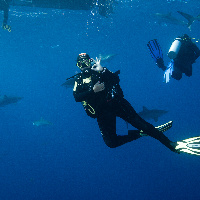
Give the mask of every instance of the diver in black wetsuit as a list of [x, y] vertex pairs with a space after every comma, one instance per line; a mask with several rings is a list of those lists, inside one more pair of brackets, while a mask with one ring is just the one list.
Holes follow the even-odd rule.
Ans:
[[8, 19], [9, 5], [11, 1], [12, 0], [0, 0], [0, 10], [4, 11], [4, 18], [2, 28], [9, 31], [10, 32], [11, 31], [11, 27], [8, 25], [7, 24]]
[[173, 42], [169, 50], [168, 55], [168, 56], [171, 60], [166, 67], [164, 64], [162, 49], [156, 39], [152, 40], [147, 43], [147, 46], [153, 59], [154, 59], [158, 67], [161, 68], [164, 72], [164, 80], [166, 83], [169, 82], [170, 78], [171, 77], [177, 80], [179, 80], [182, 78], [182, 74], [185, 73], [185, 75], [189, 77], [192, 76], [192, 66], [200, 55], [200, 51], [196, 44], [192, 42], [192, 38], [191, 38], [186, 34], [182, 35], [184, 36], [178, 37], [173, 41]]
[[182, 73], [186, 73], [184, 74], [189, 77], [192, 76], [192, 65], [200, 55], [200, 51], [196, 44], [192, 42], [188, 35], [186, 34], [185, 34], [181, 37], [179, 37], [181, 41], [181, 47], [177, 55], [174, 59], [174, 70], [172, 74], [172, 77], [177, 80], [180, 80], [182, 77]]
[[96, 59], [97, 60], [90, 59], [89, 55], [85, 53], [80, 53], [77, 59], [77, 65], [81, 70], [82, 72], [76, 76], [73, 92], [74, 97], [76, 102], [82, 102], [83, 105], [87, 113], [90, 117], [96, 118], [103, 138], [106, 145], [111, 148], [114, 148], [142, 137], [141, 131], [131, 130], [128, 131], [128, 135], [121, 136], [116, 134], [116, 117], [119, 117], [126, 121], [139, 130], [141, 130], [148, 135], [158, 140], [172, 151], [176, 152], [175, 148], [176, 144], [172, 142], [161, 132], [152, 125], [147, 122], [140, 117], [136, 112], [129, 102], [124, 98], [123, 92], [119, 84], [119, 78], [117, 73], [113, 73], [100, 65], [100, 60]]

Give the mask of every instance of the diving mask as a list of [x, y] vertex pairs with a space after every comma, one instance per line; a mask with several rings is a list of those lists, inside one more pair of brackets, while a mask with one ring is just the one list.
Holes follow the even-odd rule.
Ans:
[[91, 59], [82, 59], [78, 61], [77, 60], [77, 65], [80, 69], [88, 67], [91, 67], [91, 63], [94, 61]]

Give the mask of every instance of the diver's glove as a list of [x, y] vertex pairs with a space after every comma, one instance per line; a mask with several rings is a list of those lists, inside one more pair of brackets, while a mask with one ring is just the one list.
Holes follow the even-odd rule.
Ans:
[[103, 68], [100, 63], [101, 59], [98, 59], [96, 56], [96, 60], [93, 59], [94, 64], [93, 65], [91, 69], [95, 71], [99, 72], [103, 71]]
[[98, 82], [94, 85], [93, 90], [95, 93], [105, 90], [105, 84], [103, 83]]
[[164, 82], [167, 83], [168, 83], [171, 77], [174, 70], [174, 60], [172, 59], [169, 63], [166, 70], [165, 69], [164, 76]]
[[2, 28], [5, 30], [9, 30], [7, 31], [11, 32], [11, 26], [3, 23]]

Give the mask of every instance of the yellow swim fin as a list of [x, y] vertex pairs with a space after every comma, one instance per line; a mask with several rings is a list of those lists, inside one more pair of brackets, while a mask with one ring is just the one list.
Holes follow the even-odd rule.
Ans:
[[3, 29], [8, 31], [11, 32], [11, 26], [6, 24], [3, 24], [2, 27]]
[[177, 142], [177, 147], [176, 145], [175, 149], [180, 152], [184, 152], [190, 154], [200, 156], [200, 136], [196, 136], [198, 137], [194, 137], [190, 138], [180, 141]]
[[[173, 121], [170, 121], [166, 123], [159, 126], [155, 127], [157, 129], [161, 132], [164, 132], [168, 130], [172, 127]], [[148, 134], [145, 134], [141, 129], [140, 131], [140, 135], [143, 136], [148, 136]]]
[[170, 129], [172, 126], [173, 121], [170, 121], [162, 125], [155, 127], [157, 129], [162, 132], [164, 132]]

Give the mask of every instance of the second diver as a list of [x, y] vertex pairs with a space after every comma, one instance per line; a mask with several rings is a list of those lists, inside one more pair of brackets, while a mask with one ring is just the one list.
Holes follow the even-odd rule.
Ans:
[[190, 37], [186, 34], [182, 35], [184, 36], [178, 37], [176, 38], [172, 44], [170, 49], [168, 53], [168, 56], [171, 60], [167, 66], [164, 65], [163, 54], [160, 46], [156, 39], [149, 41], [147, 45], [150, 52], [158, 67], [162, 69], [164, 72], [164, 80], [165, 82], [169, 82], [170, 77], [175, 78], [173, 79], [180, 80], [182, 77], [183, 72], [188, 77], [192, 76], [192, 64], [194, 64], [196, 60], [200, 55], [200, 51], [196, 44], [192, 42]]

